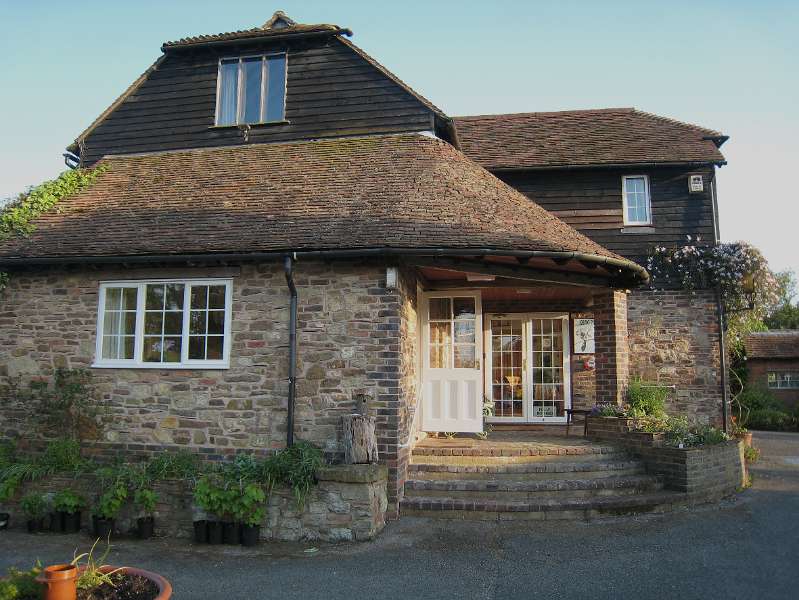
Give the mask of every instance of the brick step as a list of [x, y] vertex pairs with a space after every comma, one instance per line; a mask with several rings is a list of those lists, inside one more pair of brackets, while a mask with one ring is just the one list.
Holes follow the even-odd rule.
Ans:
[[483, 455], [471, 456], [414, 455], [411, 458], [411, 464], [428, 464], [463, 465], [496, 465], [533, 464], [547, 464], [604, 462], [630, 458], [630, 455], [622, 451], [616, 451], [611, 453], [601, 454], [567, 455], [538, 455], [496, 456]]
[[498, 520], [581, 520], [606, 516], [670, 512], [674, 507], [686, 504], [686, 496], [678, 492], [668, 491], [659, 491], [650, 493], [635, 495], [581, 498], [547, 499], [532, 501], [499, 501], [487, 499], [433, 498], [413, 496], [406, 496], [400, 503], [401, 516], [422, 516], [445, 519]]
[[414, 480], [459, 480], [470, 479], [484, 480], [488, 479], [509, 480], [517, 480], [520, 475], [529, 480], [558, 479], [581, 479], [636, 475], [645, 473], [645, 468], [642, 462], [632, 459], [618, 459], [601, 461], [562, 461], [530, 462], [511, 464], [459, 464], [423, 463], [413, 462], [408, 467], [408, 478]]
[[590, 445], [548, 445], [493, 444], [489, 447], [472, 447], [467, 445], [447, 444], [429, 447], [422, 445], [415, 446], [412, 451], [413, 456], [443, 456], [494, 457], [557, 457], [605, 455], [618, 454], [619, 449], [612, 446]]
[[535, 500], [545, 498], [571, 498], [638, 494], [660, 490], [664, 486], [658, 477], [646, 475], [633, 475], [598, 478], [574, 479], [554, 479], [532, 480], [528, 479], [502, 480], [487, 479], [483, 480], [464, 480], [444, 479], [432, 480], [416, 479], [405, 482], [405, 495], [410, 497], [453, 498], [478, 500], [479, 499], [492, 499], [503, 502], [514, 501]]

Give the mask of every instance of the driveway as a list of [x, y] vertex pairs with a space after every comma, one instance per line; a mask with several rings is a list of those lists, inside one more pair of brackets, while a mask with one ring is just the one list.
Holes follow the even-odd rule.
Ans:
[[[799, 597], [799, 433], [755, 433], [755, 443], [764, 452], [761, 461], [753, 469], [754, 487], [723, 506], [666, 515], [611, 519], [586, 523], [482, 523], [435, 521], [408, 518], [391, 523], [376, 542], [358, 545], [268, 544], [254, 552], [227, 546], [220, 557], [220, 547], [189, 548], [186, 540], [118, 541], [108, 562], [139, 566], [160, 572], [173, 582], [176, 599], [373, 599], [499, 599], [560, 598], [567, 599], [670, 598], [791, 599]], [[69, 560], [77, 543], [83, 551], [91, 541], [85, 536], [40, 536], [0, 531], [0, 570], [12, 565], [29, 566], [37, 557], [48, 563]]]

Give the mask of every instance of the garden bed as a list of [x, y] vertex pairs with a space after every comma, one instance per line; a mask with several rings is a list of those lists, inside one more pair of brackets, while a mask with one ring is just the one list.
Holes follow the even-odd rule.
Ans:
[[743, 443], [737, 440], [724, 441], [716, 444], [680, 448], [668, 446], [663, 433], [635, 431], [636, 419], [620, 417], [589, 416], [585, 433], [592, 439], [610, 442], [623, 447], [632, 454], [640, 457], [645, 464], [648, 472], [662, 477], [666, 488], [685, 493], [694, 501], [712, 501], [734, 493], [747, 485], [748, 478], [745, 465]]

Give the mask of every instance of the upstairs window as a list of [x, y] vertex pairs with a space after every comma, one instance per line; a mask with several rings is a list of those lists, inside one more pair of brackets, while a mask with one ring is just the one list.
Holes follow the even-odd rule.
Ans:
[[651, 205], [649, 183], [648, 177], [644, 175], [639, 175], [635, 176], [624, 176], [622, 181], [623, 195], [624, 225], [652, 225], [651, 210]]
[[227, 368], [230, 348], [231, 280], [166, 280], [161, 281], [103, 283], [100, 287], [97, 344], [95, 367], [174, 368]]
[[286, 70], [286, 54], [247, 56], [228, 59], [221, 59], [219, 64], [217, 100], [216, 125], [221, 126], [262, 123], [280, 121], [284, 120], [285, 108]]

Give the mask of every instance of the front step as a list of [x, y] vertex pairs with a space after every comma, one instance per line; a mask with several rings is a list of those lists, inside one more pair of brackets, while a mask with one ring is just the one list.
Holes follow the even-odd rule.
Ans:
[[489, 457], [470, 458], [453, 457], [443, 462], [435, 457], [414, 457], [413, 461], [408, 467], [408, 478], [414, 480], [507, 479], [516, 480], [523, 479], [530, 480], [579, 478], [586, 479], [644, 474], [645, 468], [641, 462], [628, 457], [600, 460], [587, 460], [575, 461], [560, 459], [539, 460], [529, 457], [525, 460], [511, 462], [511, 458]]
[[534, 501], [507, 501], [487, 499], [441, 498], [406, 496], [401, 502], [401, 514], [448, 519], [459, 519], [500, 521], [505, 520], [560, 520], [589, 519], [605, 516], [668, 512], [685, 501], [685, 495], [678, 492], [659, 491], [654, 493], [625, 496], [551, 499]]
[[570, 498], [631, 495], [660, 490], [664, 486], [658, 477], [646, 475], [633, 475], [631, 476], [613, 476], [601, 478], [567, 479], [544, 479], [540, 480], [525, 478], [499, 480], [495, 479], [414, 479], [405, 482], [405, 496], [419, 498], [426, 497], [441, 498], [492, 499], [506, 501], [530, 501], [548, 498]]
[[438, 444], [434, 446], [417, 445], [412, 452], [413, 456], [468, 457], [516, 457], [539, 456], [544, 457], [567, 456], [576, 457], [617, 454], [619, 449], [611, 446], [595, 445], [526, 444], [496, 443], [489, 445], [474, 446], [455, 440], [437, 440]]

